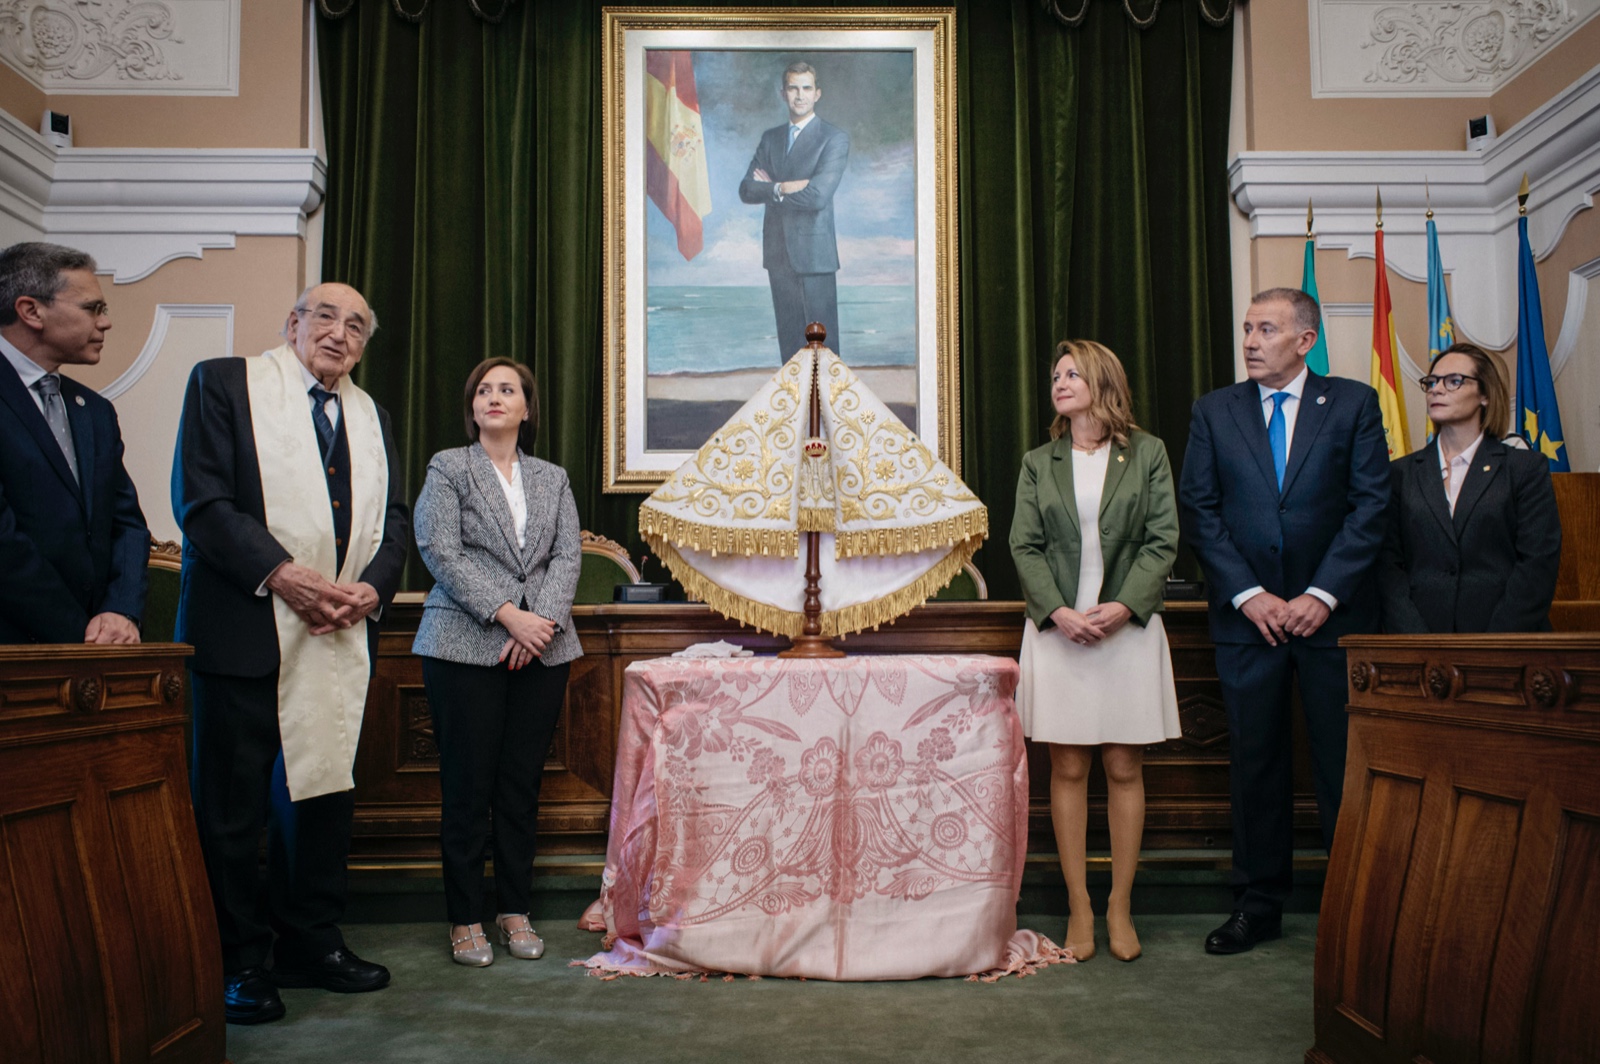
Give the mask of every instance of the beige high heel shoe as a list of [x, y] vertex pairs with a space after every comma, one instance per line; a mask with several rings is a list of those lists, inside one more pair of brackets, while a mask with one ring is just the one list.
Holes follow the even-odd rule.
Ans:
[[1066, 946], [1080, 963], [1093, 958], [1096, 952], [1094, 933], [1094, 920], [1092, 911], [1085, 906], [1081, 915], [1075, 911], [1070, 914], [1066, 935]]
[[520, 959], [532, 960], [541, 958], [544, 953], [544, 942], [532, 927], [525, 914], [500, 914], [496, 918], [501, 944], [506, 946], [511, 956]]
[[1142, 948], [1132, 922], [1130, 913], [1108, 910], [1106, 918], [1109, 942], [1109, 950], [1112, 956], [1121, 961], [1128, 962], [1137, 959], [1142, 953]]
[[[453, 962], [467, 966], [485, 967], [493, 963], [494, 955], [492, 947], [480, 924], [466, 925], [466, 934], [458, 938], [452, 937], [450, 941]], [[454, 926], [450, 932], [454, 935]]]

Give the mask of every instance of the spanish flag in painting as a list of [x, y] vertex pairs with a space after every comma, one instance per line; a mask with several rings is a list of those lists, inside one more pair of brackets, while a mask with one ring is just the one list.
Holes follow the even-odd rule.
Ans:
[[691, 52], [653, 49], [646, 52], [645, 116], [647, 147], [646, 185], [648, 195], [675, 229], [679, 251], [686, 260], [694, 258], [703, 248], [702, 219], [711, 212], [710, 183]]
[[1517, 381], [1514, 428], [1523, 434], [1532, 449], [1542, 451], [1548, 459], [1551, 472], [1570, 472], [1547, 348], [1535, 264], [1529, 241], [1526, 216], [1518, 218], [1519, 250], [1517, 360]]
[[1405, 455], [1410, 451], [1405, 410], [1396, 363], [1396, 343], [1391, 300], [1386, 274], [1383, 231], [1380, 227], [1376, 233], [1376, 278], [1373, 305], [1373, 329], [1370, 383], [1378, 394], [1390, 460]]

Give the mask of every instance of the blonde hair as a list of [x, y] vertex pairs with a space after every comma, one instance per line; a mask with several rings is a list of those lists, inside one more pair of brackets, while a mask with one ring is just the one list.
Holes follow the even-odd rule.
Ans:
[[[1131, 412], [1131, 392], [1125, 371], [1117, 356], [1106, 346], [1091, 340], [1064, 340], [1057, 345], [1051, 367], [1052, 374], [1063, 357], [1072, 356], [1079, 375], [1088, 387], [1091, 395], [1090, 416], [1097, 420], [1118, 445], [1127, 446], [1131, 432], [1138, 429]], [[1058, 439], [1070, 431], [1070, 418], [1057, 414], [1050, 427], [1051, 439]]]

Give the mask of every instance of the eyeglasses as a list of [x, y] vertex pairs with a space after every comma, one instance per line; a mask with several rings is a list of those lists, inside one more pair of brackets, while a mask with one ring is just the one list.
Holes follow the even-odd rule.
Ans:
[[310, 316], [316, 328], [320, 331], [330, 331], [343, 320], [345, 333], [360, 342], [366, 336], [367, 324], [358, 318], [342, 319], [338, 310], [325, 304], [317, 307], [299, 311], [299, 313]]
[[1429, 391], [1436, 385], [1442, 385], [1447, 392], [1454, 392], [1460, 389], [1465, 381], [1478, 381], [1479, 377], [1462, 374], [1450, 374], [1445, 376], [1429, 375], [1420, 378], [1418, 383], [1424, 391]]

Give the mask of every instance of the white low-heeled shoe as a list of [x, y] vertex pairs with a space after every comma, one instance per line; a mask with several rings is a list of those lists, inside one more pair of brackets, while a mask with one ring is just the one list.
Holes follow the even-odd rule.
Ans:
[[[506, 946], [511, 956], [520, 959], [532, 960], [541, 958], [544, 953], [544, 942], [532, 927], [525, 914], [502, 914], [496, 917], [496, 925], [499, 930], [501, 944]], [[507, 920], [519, 919], [523, 922], [521, 927], [507, 927]]]
[[479, 924], [467, 925], [467, 932], [463, 937], [450, 939], [453, 962], [463, 965], [481, 967], [488, 966], [493, 963], [494, 953], [488, 938]]

